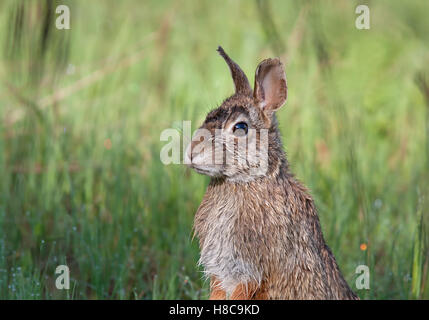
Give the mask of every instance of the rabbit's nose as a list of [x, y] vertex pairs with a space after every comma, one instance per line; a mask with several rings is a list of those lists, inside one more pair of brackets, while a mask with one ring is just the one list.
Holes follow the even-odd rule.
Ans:
[[191, 141], [188, 146], [185, 153], [186, 153], [186, 162], [187, 164], [191, 164], [193, 159], [198, 155], [198, 152], [196, 152], [196, 146], [201, 142], [199, 141]]
[[199, 152], [197, 152], [196, 148], [199, 143], [200, 145], [201, 141], [192, 141], [190, 144], [189, 157], [191, 161], [197, 156]]

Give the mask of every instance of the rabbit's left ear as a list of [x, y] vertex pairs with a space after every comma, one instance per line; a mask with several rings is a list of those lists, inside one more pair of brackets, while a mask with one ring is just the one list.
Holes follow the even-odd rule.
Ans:
[[219, 46], [217, 50], [219, 53], [224, 59], [228, 65], [229, 66], [234, 83], [236, 90], [236, 94], [241, 94], [251, 96], [252, 94], [252, 90], [247, 78], [245, 74], [242, 70], [225, 52], [222, 47]]
[[285, 103], [287, 96], [287, 88], [286, 77], [283, 65], [277, 57], [273, 59], [267, 59], [261, 62], [257, 67], [255, 77], [254, 96], [255, 104], [261, 108], [265, 112], [273, 112], [277, 110]]

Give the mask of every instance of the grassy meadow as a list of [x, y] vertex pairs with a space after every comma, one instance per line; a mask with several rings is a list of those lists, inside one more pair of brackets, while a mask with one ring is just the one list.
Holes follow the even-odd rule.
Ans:
[[[163, 165], [160, 160], [160, 150], [167, 143], [159, 140], [161, 132], [168, 128], [182, 129], [182, 120], [191, 120], [193, 130], [200, 125], [208, 111], [218, 106], [234, 89], [227, 66], [215, 50], [220, 44], [246, 73], [252, 84], [256, 65], [266, 57], [279, 56], [285, 64], [289, 90], [287, 103], [277, 114], [288, 158], [294, 173], [311, 191], [318, 209], [325, 238], [350, 286], [363, 299], [429, 299], [429, 25], [427, 1], [362, 1], [370, 7], [370, 30], [358, 30], [355, 25], [357, 1], [215, 1], [1, 0], [0, 8], [0, 299], [207, 299], [208, 284], [197, 264], [199, 253], [197, 239], [192, 239], [193, 216], [203, 196], [208, 179], [179, 165]], [[64, 3], [70, 7], [70, 30], [57, 30], [55, 7]], [[370, 290], [357, 290], [355, 268], [362, 263], [370, 268]], [[55, 268], [63, 264], [70, 267], [70, 290], [57, 290]]]

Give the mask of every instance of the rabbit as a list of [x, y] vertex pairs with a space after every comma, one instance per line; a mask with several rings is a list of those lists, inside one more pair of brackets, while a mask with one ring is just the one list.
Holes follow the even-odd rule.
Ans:
[[[331, 251], [325, 242], [314, 202], [308, 191], [291, 173], [282, 144], [275, 113], [287, 100], [287, 84], [283, 63], [277, 58], [263, 60], [256, 69], [253, 91], [246, 76], [239, 66], [219, 46], [217, 50], [229, 67], [235, 87], [235, 93], [214, 110], [209, 113], [200, 129], [206, 132], [205, 139], [192, 139], [185, 152], [188, 167], [212, 178], [194, 218], [194, 235], [200, 239], [200, 261], [206, 276], [210, 281], [210, 299], [254, 300], [277, 299], [358, 299], [343, 277]], [[265, 170], [250, 170], [256, 166], [255, 159], [242, 160], [247, 150], [239, 152], [225, 143], [229, 139], [235, 146], [239, 141], [260, 139], [263, 129], [267, 134], [267, 145], [260, 144], [260, 149], [267, 153], [268, 161]], [[204, 151], [213, 149], [214, 145], [224, 156]], [[225, 161], [228, 156], [234, 161]]]

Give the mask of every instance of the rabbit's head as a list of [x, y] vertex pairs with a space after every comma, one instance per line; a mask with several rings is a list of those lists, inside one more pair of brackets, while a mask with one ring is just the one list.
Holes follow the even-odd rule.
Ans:
[[286, 78], [283, 65], [278, 58], [263, 60], [256, 69], [254, 89], [253, 91], [246, 76], [239, 66], [219, 47], [218, 51], [228, 64], [235, 86], [235, 94], [224, 101], [222, 105], [208, 114], [202, 126], [198, 129], [186, 151], [186, 163], [198, 172], [214, 177], [224, 178], [230, 181], [239, 182], [246, 182], [271, 173], [277, 169], [284, 158], [274, 113], [285, 103], [287, 96], [287, 89]]

